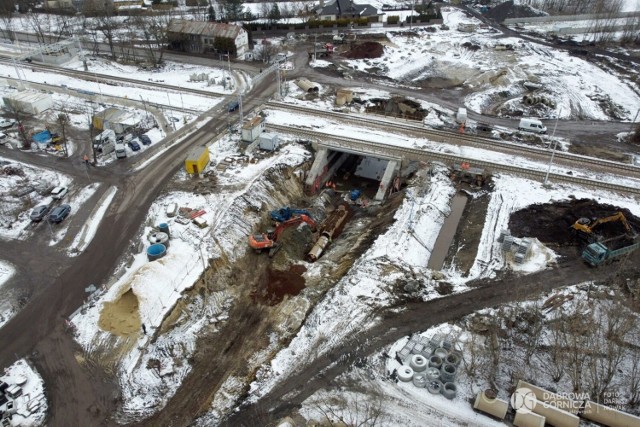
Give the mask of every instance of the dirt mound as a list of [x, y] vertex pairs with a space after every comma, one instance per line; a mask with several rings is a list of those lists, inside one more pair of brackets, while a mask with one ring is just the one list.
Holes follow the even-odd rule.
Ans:
[[141, 323], [138, 299], [131, 289], [130, 289], [117, 300], [112, 302], [106, 302], [101, 312], [98, 324], [101, 329], [116, 335], [125, 336], [140, 333], [141, 329]]
[[484, 14], [484, 16], [497, 22], [501, 22], [508, 18], [521, 18], [543, 16], [547, 16], [544, 12], [534, 9], [529, 6], [521, 5], [514, 5], [514, 1], [507, 1], [491, 9]]
[[297, 266], [293, 265], [286, 271], [275, 270], [268, 268], [258, 281], [256, 290], [252, 294], [254, 301], [261, 302], [273, 306], [278, 304], [284, 300], [285, 296], [289, 295], [294, 296], [299, 294], [305, 287], [305, 280], [301, 275], [307, 269], [302, 266]]
[[384, 51], [383, 45], [377, 42], [369, 41], [353, 46], [344, 56], [350, 59], [358, 59], [377, 58], [381, 57]]
[[[623, 213], [635, 231], [640, 230], [640, 219], [632, 214], [629, 210], [610, 205], [602, 204], [590, 199], [581, 199], [561, 202], [533, 205], [525, 209], [516, 212], [511, 215], [509, 223], [509, 229], [514, 236], [535, 237], [545, 244], [569, 245], [573, 246], [582, 244], [573, 234], [571, 227], [579, 218], [587, 218], [591, 219], [609, 216], [619, 212]], [[599, 225], [596, 232], [606, 239], [624, 234], [625, 230], [620, 222], [612, 222]]]

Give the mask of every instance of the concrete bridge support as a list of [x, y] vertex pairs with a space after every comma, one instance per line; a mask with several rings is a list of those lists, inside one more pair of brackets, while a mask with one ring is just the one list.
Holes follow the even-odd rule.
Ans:
[[392, 184], [392, 180], [393, 180], [400, 166], [400, 162], [396, 160], [390, 160], [387, 165], [385, 172], [381, 180], [378, 191], [375, 196], [374, 199], [379, 201], [384, 200], [386, 192]]
[[338, 169], [346, 161], [350, 154], [339, 152], [331, 151], [326, 148], [321, 148], [317, 151], [315, 159], [305, 182], [307, 189], [312, 193], [317, 192], [324, 184]]

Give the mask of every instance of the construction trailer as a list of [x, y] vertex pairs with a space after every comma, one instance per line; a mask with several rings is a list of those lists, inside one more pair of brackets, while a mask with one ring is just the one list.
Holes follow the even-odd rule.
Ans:
[[257, 116], [253, 118], [246, 121], [245, 122], [242, 127], [242, 133], [241, 137], [242, 141], [246, 142], [251, 143], [257, 140], [260, 135], [265, 129], [265, 123], [264, 118], [260, 116]]
[[122, 134], [134, 128], [140, 124], [140, 119], [133, 113], [113, 107], [109, 107], [99, 112], [95, 113], [92, 119], [93, 128], [99, 130], [112, 130], [117, 134]]
[[259, 137], [259, 148], [263, 150], [270, 151], [274, 151], [278, 149], [279, 145], [279, 139], [277, 134], [269, 133], [262, 133]]
[[51, 109], [53, 105], [53, 100], [52, 96], [48, 94], [25, 91], [21, 91], [21, 92], [10, 94], [3, 96], [3, 101], [5, 105], [20, 112], [33, 115], [42, 113], [44, 111]]
[[185, 161], [185, 168], [187, 173], [195, 175], [202, 173], [208, 164], [210, 160], [208, 147], [194, 147], [189, 153]]

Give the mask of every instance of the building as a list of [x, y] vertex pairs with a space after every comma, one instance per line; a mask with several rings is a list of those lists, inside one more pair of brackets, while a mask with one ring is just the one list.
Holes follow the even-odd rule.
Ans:
[[185, 161], [185, 168], [187, 173], [197, 175], [203, 172], [210, 160], [209, 152], [208, 147], [194, 147], [189, 153]]
[[122, 134], [140, 125], [141, 119], [133, 113], [113, 107], [111, 107], [94, 114], [92, 120], [93, 128], [100, 131], [112, 129], [116, 134]]
[[52, 108], [53, 102], [51, 95], [40, 93], [25, 91], [14, 93], [3, 96], [3, 101], [5, 106], [23, 113], [35, 115]]
[[246, 54], [249, 49], [248, 34], [245, 29], [237, 25], [211, 22], [182, 20], [172, 20], [167, 29], [167, 36], [169, 47], [178, 50], [195, 53], [200, 53], [213, 52], [226, 54], [227, 53], [235, 54], [237, 58], [244, 59]]
[[255, 141], [265, 129], [265, 123], [263, 117], [257, 116], [245, 122], [242, 127], [242, 141], [251, 143]]
[[368, 18], [374, 22], [378, 20], [378, 10], [370, 4], [357, 4], [352, 1], [354, 0], [333, 0], [325, 4], [321, 0], [320, 5], [316, 10], [316, 14], [319, 16], [320, 20], [331, 20], [355, 18]]
[[270, 151], [274, 151], [278, 149], [279, 145], [279, 139], [277, 134], [267, 133], [262, 133], [259, 137], [259, 148], [263, 150]]

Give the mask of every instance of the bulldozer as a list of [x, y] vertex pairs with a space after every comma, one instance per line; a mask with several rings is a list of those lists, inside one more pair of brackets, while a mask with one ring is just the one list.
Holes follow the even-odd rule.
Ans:
[[580, 238], [590, 243], [598, 242], [599, 237], [594, 230], [601, 224], [612, 222], [620, 222], [625, 229], [628, 235], [634, 236], [635, 234], [628, 222], [626, 218], [622, 212], [618, 212], [614, 214], [606, 217], [592, 219], [586, 218], [579, 218], [571, 227], [573, 232]]
[[264, 250], [268, 250], [269, 257], [273, 257], [282, 246], [278, 241], [283, 231], [289, 227], [298, 225], [304, 222], [309, 225], [311, 229], [315, 232], [317, 228], [317, 224], [308, 215], [301, 214], [292, 218], [281, 223], [274, 230], [261, 233], [253, 234], [249, 236], [249, 246], [257, 252], [255, 253], [260, 253]]

